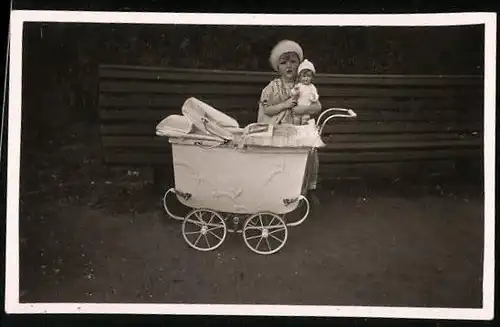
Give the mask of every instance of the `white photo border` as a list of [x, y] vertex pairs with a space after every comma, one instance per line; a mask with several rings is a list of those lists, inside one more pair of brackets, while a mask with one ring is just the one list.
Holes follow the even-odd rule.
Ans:
[[[492, 320], [494, 316], [495, 218], [495, 145], [496, 49], [497, 30], [496, 13], [464, 12], [460, 13], [411, 14], [227, 14], [189, 13], [115, 12], [31, 10], [12, 10], [10, 24], [10, 78], [9, 82], [7, 182], [5, 311], [10, 314], [31, 313], [133, 314], [209, 315], [258, 316], [302, 316], [335, 317], [449, 319], [468, 320]], [[346, 306], [246, 305], [182, 304], [58, 303], [19, 303], [19, 196], [21, 125], [22, 45], [23, 22], [113, 23], [150, 24], [240, 25], [305, 26], [431, 26], [484, 25], [484, 161], [485, 182], [484, 217], [483, 307], [478, 309]]]

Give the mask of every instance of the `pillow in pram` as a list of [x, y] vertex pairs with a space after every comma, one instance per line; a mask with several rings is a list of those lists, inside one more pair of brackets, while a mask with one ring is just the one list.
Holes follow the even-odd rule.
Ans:
[[204, 117], [211, 121], [216, 123], [222, 127], [227, 127], [238, 128], [239, 126], [238, 122], [233, 118], [194, 97], [189, 97], [184, 103], [182, 107], [182, 113], [192, 121], [196, 125], [202, 123], [199, 118]]
[[201, 130], [197, 128], [190, 122], [188, 118], [183, 116], [174, 114], [167, 117], [160, 122], [156, 127], [156, 136], [162, 136], [172, 138], [191, 139], [213, 141], [223, 141], [223, 138], [217, 136], [209, 133], [207, 131]]
[[195, 126], [186, 117], [179, 115], [174, 114], [169, 116], [165, 118], [159, 123], [158, 123], [156, 127], [156, 131], [160, 133], [167, 133], [171, 131], [174, 132], [184, 133], [186, 134], [192, 132]]
[[239, 125], [237, 121], [231, 117], [194, 97], [190, 97], [185, 101], [182, 107], [182, 113], [189, 119], [191, 123], [199, 129], [227, 140], [233, 140], [234, 136], [230, 129], [238, 129]]

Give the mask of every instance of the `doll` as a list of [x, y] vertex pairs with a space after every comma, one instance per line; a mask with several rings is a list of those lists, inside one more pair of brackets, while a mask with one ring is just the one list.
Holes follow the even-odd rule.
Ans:
[[[292, 90], [292, 96], [296, 98], [298, 106], [307, 106], [311, 105], [311, 103], [319, 101], [319, 96], [317, 90], [315, 86], [312, 82], [314, 76], [316, 72], [314, 66], [309, 60], [305, 59], [299, 66], [297, 71], [298, 75], [298, 82]], [[306, 124], [310, 118], [310, 115], [294, 115], [293, 123], [297, 125], [301, 125]]]

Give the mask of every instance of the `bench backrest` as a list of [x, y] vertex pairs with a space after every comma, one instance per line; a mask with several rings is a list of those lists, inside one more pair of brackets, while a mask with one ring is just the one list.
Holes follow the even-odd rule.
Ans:
[[[328, 125], [324, 131], [324, 139], [328, 146], [322, 151], [321, 158], [323, 162], [339, 163], [378, 162], [450, 158], [477, 155], [481, 149], [483, 116], [483, 76], [418, 76], [388, 75], [348, 75], [318, 74], [314, 81], [319, 93], [323, 108], [338, 107], [352, 108], [359, 114], [356, 120], [338, 120]], [[203, 70], [101, 65], [99, 69], [99, 106], [102, 139], [106, 163], [125, 164], [160, 164], [169, 158], [170, 151], [165, 141], [154, 136], [156, 124], [168, 115], [181, 112], [181, 107], [186, 98], [193, 96], [234, 117], [243, 126], [257, 120], [258, 101], [261, 91], [275, 75], [261, 72]]]

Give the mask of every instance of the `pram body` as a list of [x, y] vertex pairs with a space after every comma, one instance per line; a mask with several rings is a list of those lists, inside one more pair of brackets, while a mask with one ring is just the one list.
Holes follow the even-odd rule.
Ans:
[[[259, 124], [252, 124], [243, 129], [239, 128], [238, 123], [230, 117], [202, 102], [194, 98], [189, 98], [182, 108], [185, 118], [171, 116], [170, 123], [175, 120], [177, 128], [168, 128], [169, 119], [165, 119], [157, 127], [157, 135], [169, 137], [172, 150], [175, 187], [167, 190], [163, 200], [164, 208], [170, 217], [183, 221], [183, 234], [186, 241], [193, 248], [203, 251], [213, 250], [221, 245], [229, 231], [242, 233], [246, 244], [253, 251], [260, 254], [270, 254], [276, 252], [283, 247], [288, 236], [288, 227], [297, 226], [305, 220], [309, 213], [310, 205], [307, 199], [308, 161], [312, 150], [325, 145], [320, 138], [323, 126], [331, 117], [356, 117], [352, 110], [338, 108], [326, 109], [318, 121], [329, 112], [338, 112], [325, 119], [322, 126], [312, 121], [306, 126], [267, 126]], [[172, 214], [167, 205], [167, 195], [174, 193], [179, 201], [193, 210], [186, 216], [182, 217]], [[286, 221], [282, 216], [297, 209], [301, 203], [305, 204], [305, 214], [296, 222]], [[243, 220], [243, 227], [228, 228], [228, 224], [237, 225]]]

